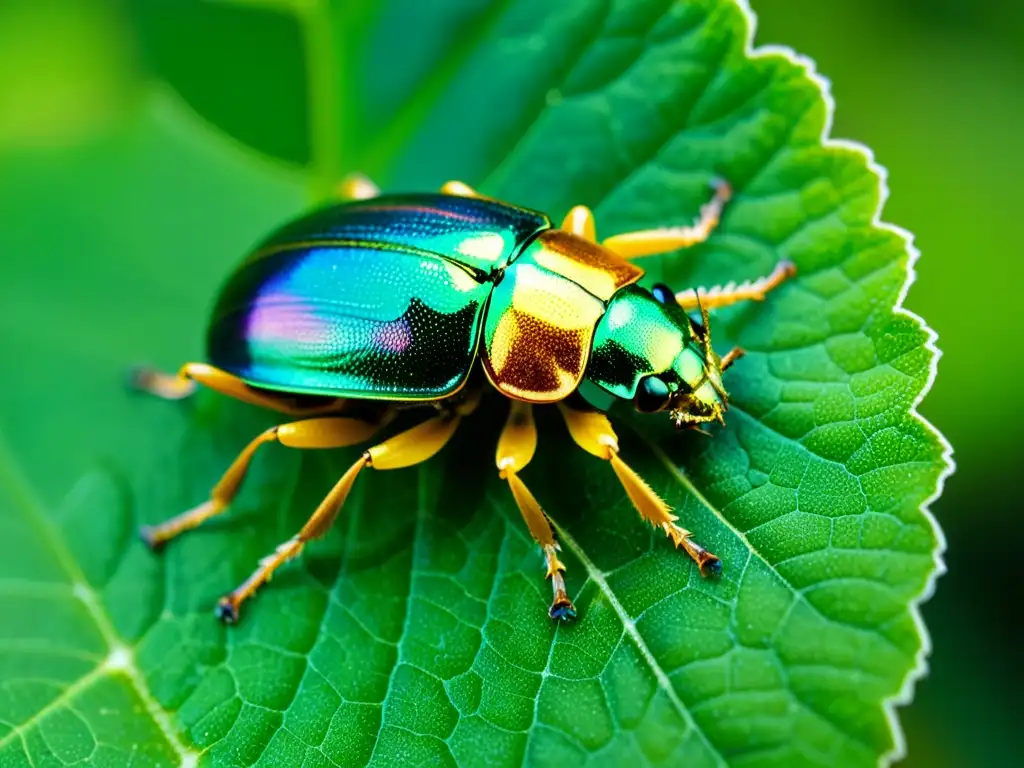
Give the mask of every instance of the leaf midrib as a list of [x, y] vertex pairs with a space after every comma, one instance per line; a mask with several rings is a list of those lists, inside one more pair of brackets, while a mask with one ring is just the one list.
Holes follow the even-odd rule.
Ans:
[[691, 727], [717, 760], [719, 765], [727, 766], [723, 755], [699, 726], [694, 717], [682, 700], [667, 674], [662, 668], [637, 629], [635, 623], [616, 596], [602, 573], [570, 534], [552, 519], [552, 524], [557, 534], [559, 542], [566, 546], [577, 558], [583, 566], [589, 578], [605, 596], [623, 626], [625, 633], [629, 636], [654, 675], [658, 683], [686, 724]]

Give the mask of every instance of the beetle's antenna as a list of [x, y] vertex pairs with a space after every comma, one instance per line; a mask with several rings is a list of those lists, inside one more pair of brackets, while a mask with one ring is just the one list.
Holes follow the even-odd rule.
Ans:
[[704, 331], [701, 341], [706, 360], [711, 360], [713, 353], [711, 342], [710, 320], [708, 310], [701, 300], [699, 289], [694, 294], [698, 308], [700, 312]]
[[729, 368], [734, 363], [745, 355], [745, 350], [740, 347], [735, 347], [730, 351], [721, 359], [720, 368], [723, 372]]

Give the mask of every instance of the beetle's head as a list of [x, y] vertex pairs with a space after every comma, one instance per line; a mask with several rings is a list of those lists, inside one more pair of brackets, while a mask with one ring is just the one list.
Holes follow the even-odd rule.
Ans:
[[716, 421], [724, 424], [724, 414], [728, 406], [728, 396], [722, 381], [722, 373], [743, 354], [738, 348], [720, 358], [712, 348], [707, 311], [702, 306], [699, 320], [687, 314], [676, 302], [674, 293], [664, 285], [657, 285], [649, 292], [636, 286], [625, 289], [613, 301], [598, 326], [591, 360], [587, 373], [587, 383], [621, 399], [631, 399], [639, 412], [648, 413], [667, 411], [673, 424], [678, 428], [700, 429], [701, 424]]

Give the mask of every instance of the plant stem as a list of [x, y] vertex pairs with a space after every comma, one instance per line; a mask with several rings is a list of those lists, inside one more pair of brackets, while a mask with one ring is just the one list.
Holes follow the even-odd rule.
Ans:
[[332, 196], [334, 189], [341, 177], [341, 149], [344, 137], [340, 111], [340, 84], [343, 80], [342, 61], [335, 54], [334, 30], [327, 0], [293, 0], [295, 11], [302, 27], [305, 39], [306, 65], [309, 112], [310, 148], [311, 157], [309, 191], [314, 203], [322, 202]]

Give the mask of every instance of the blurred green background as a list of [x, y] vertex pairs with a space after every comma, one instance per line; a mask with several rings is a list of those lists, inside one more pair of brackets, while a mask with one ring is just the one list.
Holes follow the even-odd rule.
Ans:
[[[751, 0], [760, 20], [757, 42], [786, 44], [815, 59], [838, 101], [834, 135], [866, 142], [889, 172], [891, 194], [884, 217], [914, 232], [922, 256], [907, 304], [938, 331], [943, 354], [938, 381], [921, 408], [954, 445], [959, 469], [934, 509], [948, 537], [947, 573], [923, 611], [934, 641], [930, 675], [918, 684], [916, 704], [901, 711], [912, 766], [1020, 765], [1021, 592], [1014, 554], [1024, 535], [1015, 458], [1024, 445], [1022, 401], [1017, 400], [1017, 338], [1022, 307], [1017, 295], [1024, 271], [1010, 227], [1024, 170], [1024, 4], [995, 0], [864, 0], [824, 3], [814, 0]], [[9, 349], [19, 349], [19, 324], [32, 316], [33, 290], [75, 297], [82, 274], [105, 279], [89, 270], [89, 249], [126, 248], [139, 255], [134, 279], [160, 283], [159, 296], [169, 304], [195, 293], [190, 284], [216, 285], [222, 265], [211, 264], [207, 274], [179, 274], [170, 262], [147, 261], [148, 244], [170, 236], [176, 223], [171, 209], [152, 232], [134, 231], [132, 211], [161, 200], [160, 184], [173, 181], [193, 205], [206, 209], [204, 237], [223, 240], [226, 252], [235, 252], [267, 227], [261, 211], [303, 206], [309, 185], [295, 165], [310, 159], [305, 92], [293, 84], [302, 81], [303, 33], [300, 20], [274, 9], [285, 2], [251, 2], [262, 11], [214, 2], [198, 20], [189, 2], [0, 0], [0, 244], [25, 242], [25, 233], [70, 250], [82, 272], [55, 272], [52, 286], [21, 285], [0, 308], [0, 331]], [[103, 356], [105, 348], [144, 350], [152, 334], [180, 340], [179, 349], [195, 350], [203, 318], [186, 328], [160, 327], [161, 308], [126, 297], [102, 318], [80, 318], [69, 308], [66, 323], [78, 333], [74, 354]], [[69, 456], [56, 464], [47, 492], [58, 498], [99, 449], [94, 443], [77, 442], [61, 448]], [[36, 409], [31, 380], [5, 386], [10, 402], [3, 429], [27, 430]], [[281, 160], [259, 163], [225, 135], [214, 148], [194, 138], [205, 130], [200, 117], [185, 109], [181, 98], [208, 119]], [[6, 279], [18, 281], [18, 262], [33, 255], [9, 249], [0, 253]], [[91, 201], [115, 197], [120, 215], [91, 215]], [[28, 441], [23, 450], [53, 454], [54, 447]], [[18, 379], [17, 365], [7, 358], [3, 377]], [[233, 223], [221, 234], [217, 222], [228, 215]], [[159, 85], [169, 80], [178, 88], [173, 94]], [[280, 108], [260, 110], [264, 98]], [[75, 236], [60, 240], [64, 227]]]

